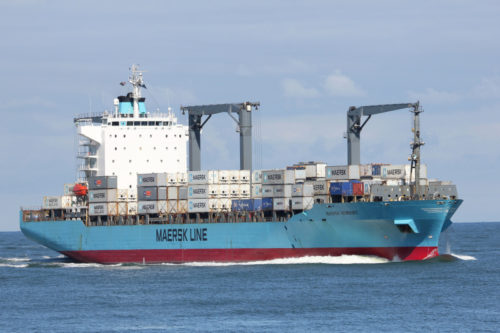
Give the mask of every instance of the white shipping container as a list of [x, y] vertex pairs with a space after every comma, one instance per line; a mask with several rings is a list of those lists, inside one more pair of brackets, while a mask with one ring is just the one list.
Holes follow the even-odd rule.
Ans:
[[94, 216], [102, 216], [109, 215], [113, 216], [118, 215], [117, 203], [113, 203], [90, 203], [89, 206], [89, 215]]
[[174, 214], [178, 213], [178, 200], [169, 200], [171, 199], [167, 200], [167, 213], [170, 214]]
[[294, 165], [294, 166], [303, 167], [305, 168], [306, 176], [308, 179], [319, 178], [323, 178], [325, 177], [325, 173], [326, 163], [318, 162], [311, 162], [307, 163], [299, 163]]
[[137, 208], [139, 214], [165, 214], [167, 211], [167, 202], [166, 200], [163, 200], [159, 201], [139, 201], [137, 205], [139, 207]]
[[191, 213], [199, 213], [214, 212], [218, 211], [218, 203], [217, 199], [189, 199], [188, 202], [188, 212]]
[[292, 195], [292, 186], [294, 185], [273, 185], [273, 197], [279, 198], [280, 197], [291, 197]]
[[313, 197], [293, 197], [292, 200], [292, 209], [295, 210], [308, 210], [312, 208], [314, 204], [314, 200]]
[[305, 184], [298, 184], [292, 185], [292, 193], [291, 195], [295, 197], [312, 197], [314, 194], [314, 189], [312, 184], [308, 183], [303, 183]]
[[359, 165], [348, 165], [344, 166], [326, 166], [326, 172], [325, 177], [329, 180], [354, 180], [360, 178]]
[[129, 189], [128, 192], [128, 200], [131, 201], [137, 201], [137, 188], [132, 188], [134, 189]]
[[45, 209], [57, 209], [62, 208], [61, 197], [59, 196], [44, 196], [43, 201], [43, 205], [41, 206]]
[[73, 195], [73, 188], [75, 184], [71, 183], [72, 184], [64, 184], [64, 190], [63, 194], [66, 195]]
[[73, 206], [74, 198], [76, 203], [76, 197], [68, 195], [65, 195], [61, 197], [61, 204], [62, 208], [70, 208]]
[[387, 179], [386, 181], [386, 185], [391, 186], [398, 186], [403, 185], [403, 180], [401, 179]]
[[222, 199], [218, 199], [218, 206], [220, 210], [226, 212], [231, 211], [232, 200], [227, 198], [220, 198]]
[[239, 179], [240, 183], [245, 183], [245, 184], [250, 182], [250, 170], [239, 170]]
[[[412, 165], [406, 164], [405, 166], [405, 180], [407, 183], [416, 181], [415, 180], [415, 169], [410, 180], [411, 166]], [[427, 177], [427, 167], [425, 164], [421, 164], [420, 167], [420, 178], [422, 178], [426, 179]]]
[[255, 184], [261, 184], [262, 182], [262, 171], [260, 170], [254, 170], [252, 173], [252, 183]]
[[218, 174], [219, 182], [220, 183], [228, 183], [229, 181], [229, 170], [219, 170], [219, 176]]
[[290, 170], [279, 169], [275, 170], [263, 170], [262, 173], [262, 184], [294, 184], [295, 182], [295, 170]]
[[295, 169], [294, 175], [294, 179], [295, 177], [294, 183], [296, 182], [305, 181], [306, 179], [306, 169]]
[[162, 187], [167, 186], [167, 174], [165, 173], [148, 173], [144, 174], [138, 174], [137, 177], [137, 186], [145, 187], [148, 186]]
[[230, 194], [230, 185], [225, 184], [221, 184], [220, 186], [219, 184], [219, 196], [222, 197], [228, 197]]
[[178, 188], [178, 200], [187, 200], [188, 198], [188, 187], [186, 186], [181, 186], [179, 187]]
[[118, 189], [117, 192], [117, 200], [122, 201], [127, 201], [129, 196], [128, 191], [129, 193], [128, 189]]
[[207, 171], [189, 171], [188, 174], [188, 183], [193, 185], [200, 184], [218, 184], [218, 171], [216, 170], [209, 170]]
[[104, 189], [100, 190], [89, 190], [88, 193], [88, 197], [89, 203], [108, 202], [116, 202], [117, 200], [117, 190], [115, 189]]
[[254, 198], [261, 198], [262, 196], [262, 185], [260, 184], [252, 184], [252, 190], [251, 197]]
[[240, 183], [239, 188], [240, 197], [245, 198], [249, 198], [251, 193], [250, 188], [250, 184], [241, 184]]
[[229, 170], [229, 182], [232, 183], [238, 183], [240, 180], [240, 170]]
[[290, 210], [290, 204], [291, 198], [273, 198], [273, 210], [278, 211]]
[[177, 175], [177, 181], [179, 185], [187, 184], [188, 182], [188, 173], [184, 172], [178, 172]]
[[273, 185], [262, 185], [261, 189], [262, 197], [273, 197], [274, 193], [274, 189]]
[[233, 184], [229, 185], [229, 196], [232, 198], [238, 198], [240, 195], [240, 186], [236, 184]]
[[306, 181], [305, 184], [311, 184], [313, 188], [313, 195], [325, 195], [329, 194], [329, 182], [325, 180], [317, 180], [313, 181]]
[[219, 193], [219, 185], [191, 185], [189, 186], [188, 187], [188, 197], [189, 199], [194, 198], [192, 199], [199, 198], [199, 199], [206, 198], [214, 198], [218, 197]]
[[138, 207], [137, 202], [127, 202], [127, 207], [128, 215], [137, 215], [137, 213]]
[[360, 177], [371, 177], [372, 175], [372, 165], [370, 164], [366, 164], [364, 165], [360, 165], [359, 167], [360, 173]]
[[128, 207], [127, 202], [118, 202], [117, 206], [118, 214], [118, 215], [123, 216], [129, 215], [128, 214]]
[[167, 186], [178, 185], [178, 179], [177, 181], [178, 173], [167, 173]]
[[381, 167], [381, 177], [384, 179], [404, 179], [405, 175], [405, 165], [385, 165]]

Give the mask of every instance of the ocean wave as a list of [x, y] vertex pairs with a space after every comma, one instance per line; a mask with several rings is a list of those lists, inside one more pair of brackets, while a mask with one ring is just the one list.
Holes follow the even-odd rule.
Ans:
[[193, 262], [180, 264], [164, 263], [159, 265], [171, 266], [178, 265], [200, 267], [238, 266], [267, 265], [286, 265], [309, 264], [331, 264], [335, 265], [360, 264], [379, 264], [392, 262], [388, 260], [388, 259], [374, 256], [356, 255], [343, 255], [339, 256], [310, 256], [294, 258], [289, 258], [275, 259], [260, 261], [238, 262]]
[[12, 264], [4, 263], [0, 263], [0, 267], [5, 267], [20, 268], [24, 268], [28, 267], [28, 264]]
[[30, 258], [23, 257], [25, 258], [12, 257], [8, 258], [0, 257], [0, 261], [17, 262], [23, 262], [30, 261]]
[[459, 254], [451, 253], [451, 257], [452, 256], [456, 258], [464, 261], [477, 260], [475, 257], [467, 255], [463, 255]]

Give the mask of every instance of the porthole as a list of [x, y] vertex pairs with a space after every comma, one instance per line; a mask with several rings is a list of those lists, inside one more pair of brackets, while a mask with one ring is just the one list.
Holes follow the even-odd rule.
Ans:
[[117, 147], [114, 148], [116, 152], [117, 148]]
[[156, 150], [156, 147], [152, 148], [155, 150]]
[[126, 136], [124, 133], [123, 137], [125, 138]]
[[168, 134], [164, 136], [166, 137], [167, 138], [168, 138]]
[[117, 137], [116, 133], [114, 137], [117, 138]]
[[131, 161], [133, 160], [129, 160], [129, 163], [133, 162]]

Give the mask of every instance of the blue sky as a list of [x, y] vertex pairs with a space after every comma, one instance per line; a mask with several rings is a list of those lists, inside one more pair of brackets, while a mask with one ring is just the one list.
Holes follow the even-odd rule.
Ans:
[[[2, 77], [0, 87], [2, 94], [0, 139], [2, 185], [0, 189], [1, 230], [18, 230], [18, 207], [40, 206], [43, 195], [60, 195], [63, 185], [75, 179], [75, 137], [72, 122], [73, 115], [110, 109], [114, 97], [125, 92], [118, 83], [126, 79], [131, 63], [141, 64], [148, 89], [145, 94], [150, 109], [173, 107], [178, 112], [180, 105], [251, 101], [260, 101], [263, 107], [254, 114], [254, 167], [277, 168], [302, 160], [318, 160], [333, 164], [346, 164], [345, 119], [348, 106], [420, 101], [425, 111], [422, 115], [423, 161], [428, 165], [429, 177], [455, 181], [465, 202], [455, 216], [454, 221], [498, 221], [500, 146], [500, 3], [493, 1], [368, 1], [246, 2], [224, 1], [198, 2], [149, 1], [144, 4], [136, 1], [89, 1], [81, 2], [24, 0], [10, 3], [0, 2], [0, 29]], [[406, 163], [409, 152], [411, 113], [403, 110], [373, 117], [362, 134], [362, 162]], [[203, 133], [202, 167], [207, 168], [238, 168], [238, 135], [230, 117], [219, 116], [210, 120]]]

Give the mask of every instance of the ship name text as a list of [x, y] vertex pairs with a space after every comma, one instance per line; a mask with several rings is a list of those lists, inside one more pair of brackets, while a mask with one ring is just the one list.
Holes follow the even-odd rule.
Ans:
[[156, 242], [169, 242], [206, 241], [208, 240], [207, 232], [207, 228], [195, 228], [191, 229], [183, 228], [167, 228], [163, 229], [156, 229]]

